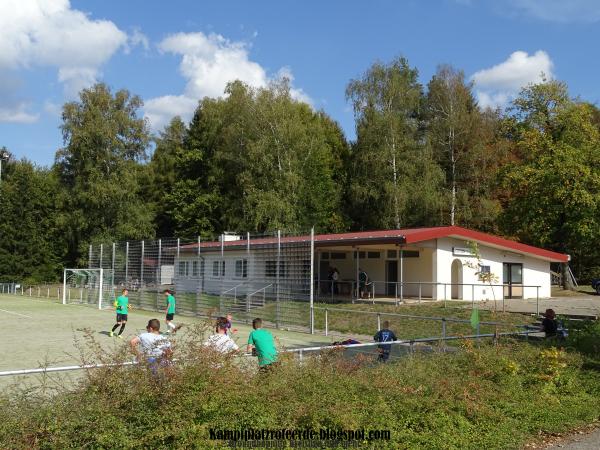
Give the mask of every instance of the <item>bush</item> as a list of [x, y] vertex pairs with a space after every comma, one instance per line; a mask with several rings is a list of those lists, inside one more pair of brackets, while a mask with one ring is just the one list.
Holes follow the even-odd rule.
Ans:
[[[542, 431], [555, 432], [595, 420], [599, 417], [600, 377], [597, 372], [583, 370], [583, 357], [575, 353], [518, 343], [478, 348], [469, 343], [453, 354], [413, 355], [388, 364], [377, 364], [366, 358], [349, 360], [336, 350], [299, 362], [285, 355], [279, 366], [269, 373], [257, 373], [254, 361], [220, 356], [200, 347], [206, 330], [199, 329], [191, 339], [176, 344], [175, 352], [181, 360], [154, 377], [146, 367], [111, 367], [88, 371], [78, 386], [51, 397], [28, 393], [0, 399], [0, 438], [4, 448], [220, 448], [224, 442], [209, 439], [209, 428], [382, 429], [391, 431], [391, 441], [365, 442], [364, 447], [374, 448], [447, 449], [516, 448]], [[115, 355], [96, 355], [96, 359], [125, 360], [126, 352]], [[87, 363], [96, 350], [85, 354]]]

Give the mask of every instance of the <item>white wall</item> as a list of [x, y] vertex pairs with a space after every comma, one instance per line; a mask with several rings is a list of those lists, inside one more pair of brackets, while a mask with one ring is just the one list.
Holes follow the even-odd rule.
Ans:
[[[503, 263], [519, 263], [523, 265], [523, 285], [540, 286], [539, 293], [540, 297], [550, 297], [550, 262], [508, 251], [485, 246], [485, 244], [479, 244], [479, 249], [481, 256], [481, 264], [490, 266], [490, 271], [497, 276], [497, 280], [494, 284], [503, 284]], [[437, 242], [437, 253], [432, 260], [435, 274], [435, 281], [442, 283], [451, 283], [451, 270], [452, 262], [457, 259], [462, 263], [463, 275], [462, 284], [483, 284], [475, 274], [475, 269], [467, 266], [470, 264], [477, 265], [477, 260], [473, 257], [453, 255], [453, 247], [470, 248], [466, 241], [450, 238], [439, 238]], [[492, 288], [488, 286], [463, 286], [461, 296], [465, 300], [482, 300], [502, 299], [503, 294], [503, 287], [497, 286]], [[538, 290], [534, 287], [524, 288], [524, 298], [535, 298]], [[444, 286], [437, 286], [436, 291], [438, 299], [444, 299]], [[451, 286], [446, 286], [446, 297], [451, 298]]]

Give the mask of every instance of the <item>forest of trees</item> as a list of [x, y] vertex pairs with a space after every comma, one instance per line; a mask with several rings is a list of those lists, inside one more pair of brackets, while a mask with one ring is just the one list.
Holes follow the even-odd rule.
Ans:
[[600, 110], [594, 105], [569, 95], [567, 84], [552, 79], [525, 87], [505, 111], [480, 108], [471, 85], [461, 71], [444, 64], [426, 85], [420, 83], [418, 71], [403, 57], [387, 63], [374, 63], [362, 76], [347, 83], [346, 97], [355, 114], [356, 139], [350, 142], [338, 124], [325, 113], [293, 99], [286, 79], [257, 90], [238, 81], [229, 84], [222, 99], [201, 98], [192, 120], [186, 124], [177, 116], [155, 137], [140, 112], [144, 104], [138, 96], [99, 83], [81, 92], [78, 100], [64, 105], [62, 112], [63, 147], [57, 151], [52, 167], [41, 167], [25, 159], [3, 162], [0, 202], [0, 281], [50, 281], [58, 278], [62, 267], [83, 264], [89, 243], [171, 236], [182, 237], [209, 236], [225, 231], [305, 231], [313, 227], [319, 232], [447, 225], [453, 224], [493, 233], [571, 255], [573, 272], [583, 281], [600, 274]]

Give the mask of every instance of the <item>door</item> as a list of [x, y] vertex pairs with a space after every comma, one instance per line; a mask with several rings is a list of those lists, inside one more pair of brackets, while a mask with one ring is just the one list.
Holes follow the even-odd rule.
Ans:
[[523, 290], [522, 283], [523, 285], [522, 272], [522, 263], [503, 263], [503, 274], [504, 294], [505, 298], [523, 298]]
[[398, 280], [398, 260], [386, 260], [386, 294], [389, 296], [396, 296], [397, 291], [396, 290], [396, 284]]
[[329, 272], [330, 262], [326, 260], [321, 260], [319, 266], [319, 278], [320, 282], [317, 291], [321, 293], [329, 293], [330, 282], [328, 279]]

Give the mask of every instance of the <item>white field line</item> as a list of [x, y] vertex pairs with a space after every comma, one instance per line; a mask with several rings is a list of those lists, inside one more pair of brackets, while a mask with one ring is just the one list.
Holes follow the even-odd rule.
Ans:
[[0, 309], [0, 311], [10, 314], [19, 316], [31, 319], [34, 317], [18, 313], [9, 311], [8, 310]]

